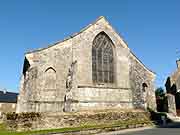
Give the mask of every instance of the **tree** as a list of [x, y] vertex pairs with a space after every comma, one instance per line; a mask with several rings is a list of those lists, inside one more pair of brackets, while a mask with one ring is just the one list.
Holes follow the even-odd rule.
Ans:
[[157, 98], [158, 97], [164, 97], [165, 95], [164, 89], [162, 87], [158, 87], [160, 88], [157, 88], [155, 92]]
[[167, 112], [168, 110], [167, 98], [164, 90], [162, 87], [158, 87], [160, 88], [157, 88], [155, 92], [156, 98], [157, 107], [157, 111], [162, 112]]

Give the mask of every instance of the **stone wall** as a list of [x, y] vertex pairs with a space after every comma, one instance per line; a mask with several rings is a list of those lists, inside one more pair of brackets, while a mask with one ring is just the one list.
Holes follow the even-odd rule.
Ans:
[[[29, 112], [33, 111], [38, 112], [54, 111], [54, 112], [63, 110], [63, 107], [64, 97], [66, 93], [66, 82], [68, 71], [69, 68], [72, 60], [72, 53], [71, 42], [69, 41], [62, 44], [63, 45], [53, 47], [47, 50], [41, 51], [34, 53], [30, 54], [26, 54], [26, 58], [29, 62], [30, 63], [30, 67], [31, 68], [27, 69], [25, 76], [24, 73], [22, 76], [20, 90], [20, 95], [18, 101], [19, 106], [17, 110], [17, 112], [27, 111]], [[32, 71], [36, 69], [36, 72]]]
[[73, 103], [73, 110], [85, 110], [96, 109], [94, 110], [103, 109], [113, 109], [122, 108], [126, 109], [129, 108], [133, 108], [132, 103], [131, 91], [130, 89], [122, 88], [106, 88], [100, 87], [102, 88], [96, 87], [89, 87], [85, 86], [85, 87], [82, 86], [76, 90], [76, 93], [73, 93], [73, 99], [78, 102]]
[[69, 113], [43, 113], [37, 114], [29, 113], [31, 114], [25, 113], [21, 114], [12, 114], [14, 115], [9, 114], [6, 119], [5, 122], [8, 128], [12, 130], [16, 130], [20, 131], [25, 130], [33, 130], [52, 129], [59, 128], [84, 127], [100, 127], [104, 126], [106, 127], [108, 126], [113, 127], [113, 125], [120, 126], [126, 126], [126, 124], [135, 124], [150, 123], [150, 114], [147, 112], [142, 111], [138, 110], [126, 110], [120, 109], [122, 110], [110, 110], [92, 111], [88, 111]]
[[167, 94], [168, 108], [168, 113], [169, 113], [175, 116], [177, 115], [176, 108], [175, 96], [171, 94]]
[[[75, 72], [74, 89], [70, 90], [72, 91], [73, 99], [76, 103], [73, 103], [73, 110], [91, 109], [93, 108], [96, 109], [110, 108], [111, 107], [132, 108], [132, 96], [130, 87], [129, 82], [129, 60], [128, 58], [129, 50], [122, 40], [121, 40], [119, 36], [109, 24], [109, 23], [102, 18], [95, 23], [97, 24], [92, 25], [86, 29], [78, 35], [74, 37], [72, 42], [73, 44], [73, 57], [74, 61], [77, 61], [76, 71]], [[102, 31], [108, 35], [112, 41], [114, 45], [114, 74], [115, 74], [114, 78], [115, 82], [112, 84], [94, 84], [92, 80], [92, 44], [95, 37]], [[124, 99], [122, 98], [124, 95]]]
[[[151, 72], [147, 70], [145, 66], [140, 63], [135, 57], [132, 53], [130, 56], [131, 65], [130, 66], [130, 83], [132, 91], [132, 95], [133, 105], [135, 108], [144, 108], [150, 107], [152, 109], [156, 110], [156, 105], [155, 92], [154, 83], [155, 75]], [[143, 89], [143, 84], [144, 84], [148, 85], [144, 88]]]
[[[101, 17], [94, 23], [83, 29], [80, 33], [76, 34], [65, 40], [57, 43], [53, 46], [27, 53], [25, 56], [29, 64], [26, 72], [22, 76], [20, 89], [20, 93], [17, 112], [21, 112], [26, 111], [47, 112], [51, 111], [55, 112], [68, 111], [76, 111], [86, 109], [100, 109], [113, 107], [114, 108], [118, 107], [123, 108], [132, 108], [133, 106], [132, 101], [136, 107], [140, 106], [142, 99], [142, 91], [141, 86], [144, 81], [148, 84], [148, 88], [147, 92], [153, 97], [148, 103], [155, 102], [153, 90], [154, 90], [153, 84], [154, 74], [144, 67], [135, 56], [133, 56], [123, 39], [117, 34], [110, 24], [106, 21], [104, 17]], [[114, 59], [114, 84], [94, 84], [92, 80], [92, 44], [95, 37], [102, 31], [107, 34], [113, 43]]]
[[16, 103], [0, 103], [0, 120], [2, 116], [2, 114], [10, 112], [15, 112], [16, 110]]

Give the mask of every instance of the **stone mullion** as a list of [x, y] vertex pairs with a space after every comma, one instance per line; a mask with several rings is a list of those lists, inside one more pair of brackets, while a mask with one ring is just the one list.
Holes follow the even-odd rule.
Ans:
[[102, 70], [101, 68], [102, 72], [102, 82], [104, 83], [105, 82], [104, 75], [104, 48], [102, 46], [102, 53], [101, 51], [102, 55]]
[[[114, 72], [113, 74], [114, 70], [114, 64], [113, 66], [114, 62], [113, 59], [114, 61], [113, 56], [113, 52], [111, 47], [111, 59], [110, 57], [111, 61], [112, 62], [108, 62], [110, 63], [109, 66], [110, 64], [112, 69], [110, 69], [111, 78], [110, 76], [111, 79], [110, 80], [111, 84], [114, 80]], [[112, 46], [112, 45], [111, 44], [111, 46]]]
[[[103, 49], [102, 45], [105, 38], [105, 36], [102, 36], [102, 39], [100, 43], [99, 41], [99, 45], [97, 49], [97, 50], [100, 49], [101, 49], [101, 53], [100, 51], [101, 55], [102, 59], [101, 57], [101, 61], [100, 65], [101, 63], [101, 68], [99, 72], [102, 72], [100, 73], [102, 76], [101, 75], [102, 78], [99, 77], [99, 74], [97, 75], [98, 77], [98, 79], [97, 79], [99, 83], [100, 83], [104, 82], [103, 73], [103, 55], [102, 51], [103, 53]], [[97, 66], [99, 70], [99, 57], [97, 60], [98, 66]], [[97, 58], [99, 54], [97, 52]], [[100, 78], [100, 79], [99, 80], [99, 78]]]
[[96, 57], [95, 55], [96, 59], [96, 81], [97, 83], [99, 78], [98, 75], [99, 75], [98, 72], [99, 67], [98, 66], [98, 50], [99, 49], [95, 48], [96, 52]]
[[111, 62], [112, 66], [112, 69], [110, 70], [112, 75], [112, 84], [114, 81], [114, 60], [112, 55], [112, 64]]
[[[107, 60], [106, 60], [104, 68], [105, 68], [104, 71], [105, 71], [104, 74], [108, 74], [108, 58], [107, 52], [106, 52], [106, 55], [107, 59], [106, 57]], [[107, 80], [106, 84], [108, 82], [108, 78], [106, 79], [105, 77], [107, 77], [107, 75], [105, 75], [104, 79], [105, 80]], [[109, 42], [106, 42], [105, 50], [106, 48], [105, 52], [106, 50], [107, 51], [107, 43]], [[103, 58], [103, 60], [104, 60], [104, 59]], [[104, 61], [103, 62], [104, 64]], [[104, 82], [105, 82], [106, 81], [104, 81]]]
[[96, 65], [96, 50], [94, 46], [92, 46], [92, 76], [93, 82], [96, 82], [97, 76], [96, 70], [97, 72]]
[[107, 83], [111, 82], [110, 81], [110, 77], [109, 70], [110, 72], [110, 67], [109, 62], [110, 64], [109, 60], [109, 56], [108, 54], [107, 63], [107, 75], [108, 73]]

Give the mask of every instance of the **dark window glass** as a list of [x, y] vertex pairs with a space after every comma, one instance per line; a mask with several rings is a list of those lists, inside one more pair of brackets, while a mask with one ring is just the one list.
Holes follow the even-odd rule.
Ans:
[[100, 32], [95, 38], [93, 42], [92, 51], [92, 76], [93, 82], [98, 83], [113, 83], [114, 81], [114, 69], [113, 52], [113, 44], [110, 38], [103, 32]]

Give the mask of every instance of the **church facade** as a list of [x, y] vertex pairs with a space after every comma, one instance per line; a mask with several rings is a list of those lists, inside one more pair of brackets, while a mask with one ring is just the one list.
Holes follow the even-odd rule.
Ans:
[[177, 68], [167, 79], [165, 84], [167, 95], [171, 98], [168, 101], [168, 110], [169, 112], [173, 112], [176, 115], [180, 116], [180, 60], [179, 58], [176, 62], [177, 66]]
[[68, 112], [95, 109], [118, 109], [116, 108], [129, 109], [138, 108], [145, 109], [148, 107], [155, 109], [156, 108], [154, 87], [155, 74], [150, 70], [132, 53], [127, 44], [122, 38], [114, 29], [104, 17], [99, 17], [96, 21], [77, 33], [62, 41], [56, 43], [46, 48], [39, 49], [26, 53], [24, 61], [23, 71], [20, 84], [20, 94], [18, 98], [17, 112], [60, 112], [64, 111]]

